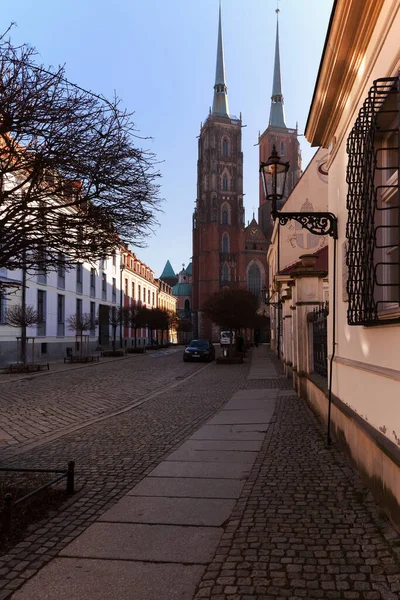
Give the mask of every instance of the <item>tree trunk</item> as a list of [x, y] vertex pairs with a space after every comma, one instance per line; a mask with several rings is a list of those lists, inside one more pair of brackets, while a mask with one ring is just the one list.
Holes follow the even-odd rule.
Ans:
[[113, 351], [117, 350], [116, 349], [116, 338], [117, 326], [113, 326]]
[[27, 337], [26, 332], [27, 330], [25, 322], [26, 300], [26, 251], [24, 248], [23, 253], [23, 258], [22, 281], [22, 299], [21, 299], [23, 314], [23, 323], [21, 326], [21, 359], [25, 368], [26, 368], [27, 364]]

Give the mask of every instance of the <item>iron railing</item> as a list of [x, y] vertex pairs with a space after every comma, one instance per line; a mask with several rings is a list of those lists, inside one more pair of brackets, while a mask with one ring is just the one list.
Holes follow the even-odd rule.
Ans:
[[[399, 256], [400, 234], [399, 178], [400, 152], [400, 77], [376, 79], [370, 90], [347, 141], [348, 166], [346, 179], [348, 184], [347, 204], [348, 216], [346, 231], [348, 242], [346, 261], [348, 269], [348, 325], [371, 325], [382, 323], [382, 315], [387, 309], [400, 306], [400, 260]], [[385, 314], [385, 322], [390, 322]]]
[[29, 499], [35, 495], [53, 485], [66, 477], [66, 494], [73, 495], [75, 491], [74, 487], [75, 461], [70, 461], [66, 469], [41, 469], [19, 468], [0, 468], [0, 472], [31, 473], [54, 473], [58, 475], [54, 478], [20, 498], [16, 499], [9, 493], [5, 494], [4, 499], [4, 504], [0, 512], [0, 519], [1, 531], [6, 535], [10, 535], [12, 531], [12, 523], [14, 507]]
[[313, 354], [314, 372], [326, 379], [328, 378], [327, 357], [328, 359], [327, 350], [327, 321], [328, 311], [324, 306], [313, 309], [311, 323], [312, 321], [312, 340]]

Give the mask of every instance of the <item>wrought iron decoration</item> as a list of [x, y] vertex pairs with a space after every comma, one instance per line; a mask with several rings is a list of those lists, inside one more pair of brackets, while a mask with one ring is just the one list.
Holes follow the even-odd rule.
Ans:
[[337, 240], [337, 220], [334, 214], [329, 212], [317, 212], [313, 213], [293, 212], [281, 212], [275, 211], [272, 216], [278, 219], [279, 224], [283, 226], [287, 224], [288, 221], [293, 220], [299, 222], [302, 226], [304, 228], [316, 235], [328, 235]]

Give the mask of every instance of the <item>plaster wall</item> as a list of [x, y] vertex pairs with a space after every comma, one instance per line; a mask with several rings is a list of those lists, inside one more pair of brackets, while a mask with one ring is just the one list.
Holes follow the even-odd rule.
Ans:
[[[328, 159], [328, 151], [320, 148], [314, 155], [305, 171], [290, 195], [281, 211], [282, 213], [290, 211], [303, 212], [326, 211], [328, 203], [328, 178], [326, 170], [326, 163]], [[327, 236], [315, 236], [306, 230], [298, 223], [290, 220], [286, 226], [280, 225], [279, 242], [279, 266], [281, 270], [299, 260], [300, 255], [313, 253], [327, 245]]]
[[[400, 3], [396, 0], [390, 0], [385, 2], [339, 123], [331, 143], [331, 155], [328, 163], [329, 173], [329, 185], [328, 200], [329, 210], [338, 216], [337, 305], [337, 336], [336, 358], [333, 374], [333, 393], [349, 406], [375, 428], [381, 431], [392, 441], [400, 446], [400, 325], [384, 325], [376, 327], [350, 326], [347, 323], [347, 305], [345, 288], [347, 277], [345, 262], [346, 225], [347, 219], [346, 198], [347, 194], [346, 173], [347, 162], [346, 141], [357, 117], [360, 109], [375, 79], [394, 76], [400, 68], [400, 46], [399, 42], [400, 20]], [[329, 272], [333, 274], [333, 243], [330, 239], [329, 264]], [[330, 349], [332, 334], [332, 319], [329, 318], [328, 349]], [[333, 276], [330, 276], [330, 297], [332, 297]], [[392, 377], [387, 376], [387, 369], [393, 370]]]

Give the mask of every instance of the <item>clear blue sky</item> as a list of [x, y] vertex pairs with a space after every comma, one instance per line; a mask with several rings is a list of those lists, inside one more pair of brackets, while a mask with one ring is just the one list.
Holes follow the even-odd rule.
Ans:
[[[14, 42], [27, 42], [36, 47], [44, 64], [65, 64], [68, 78], [90, 90], [110, 96], [116, 91], [129, 111], [135, 111], [135, 122], [142, 135], [153, 137], [146, 144], [161, 160], [163, 212], [160, 216], [160, 227], [147, 240], [148, 247], [137, 251], [138, 256], [150, 265], [158, 277], [168, 257], [177, 272], [190, 259], [192, 214], [196, 197], [197, 140], [201, 121], [205, 120], [212, 102], [217, 42], [218, 0], [68, 0], [17, 0], [3, 4], [0, 18], [3, 31], [12, 20], [19, 26], [11, 32]], [[276, 0], [222, 0], [224, 45], [230, 112], [243, 117], [244, 187], [246, 220], [251, 219], [253, 207], [258, 207], [258, 131], [267, 128], [269, 116], [276, 20]], [[280, 0], [280, 19], [281, 64], [287, 126], [294, 127], [298, 121], [300, 134], [304, 131], [332, 6], [333, 0]], [[315, 150], [301, 137], [304, 170]]]

